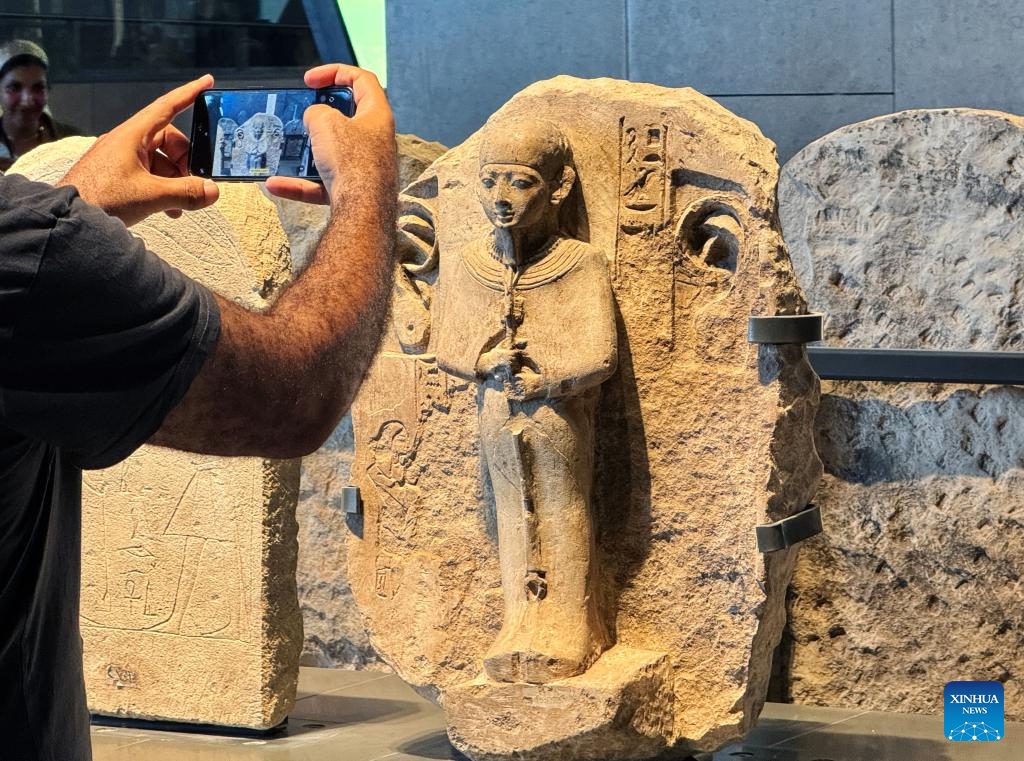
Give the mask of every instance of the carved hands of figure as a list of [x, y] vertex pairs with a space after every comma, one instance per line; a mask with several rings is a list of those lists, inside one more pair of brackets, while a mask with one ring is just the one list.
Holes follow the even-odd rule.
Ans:
[[521, 339], [510, 343], [504, 341], [480, 355], [477, 363], [476, 370], [480, 378], [494, 377], [502, 382], [506, 396], [515, 401], [524, 401], [545, 396], [546, 392], [544, 378], [536, 364], [526, 353], [527, 343]]

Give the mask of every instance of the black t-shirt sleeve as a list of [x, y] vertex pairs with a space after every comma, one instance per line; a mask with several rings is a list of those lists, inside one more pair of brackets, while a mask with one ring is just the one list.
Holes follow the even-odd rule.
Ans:
[[104, 467], [120, 461], [148, 439], [183, 395], [217, 340], [220, 314], [211, 292], [152, 254], [119, 222], [70, 193], [66, 206], [50, 216], [37, 214], [20, 227], [20, 237], [0, 218], [0, 236], [17, 239], [12, 262], [0, 264], [0, 425], [61, 448], [82, 468]]

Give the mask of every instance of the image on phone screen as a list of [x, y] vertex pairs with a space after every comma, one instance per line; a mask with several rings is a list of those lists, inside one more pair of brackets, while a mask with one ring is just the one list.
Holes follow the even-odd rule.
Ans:
[[302, 116], [306, 108], [317, 102], [333, 106], [350, 115], [352, 110], [352, 95], [348, 88], [332, 88], [327, 90], [296, 89], [256, 90], [207, 90], [197, 98], [193, 118], [193, 150], [190, 159], [190, 172], [216, 180], [264, 179], [274, 175], [319, 179]]

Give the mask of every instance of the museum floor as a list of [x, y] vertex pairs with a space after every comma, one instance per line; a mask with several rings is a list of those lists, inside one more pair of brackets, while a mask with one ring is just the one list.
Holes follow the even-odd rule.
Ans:
[[[458, 758], [447, 741], [441, 712], [390, 674], [302, 668], [300, 676], [298, 701], [284, 733], [270, 738], [232, 737], [98, 726], [93, 727], [94, 761], [433, 761]], [[1020, 761], [1024, 756], [1024, 724], [1007, 724], [1004, 741], [973, 744], [944, 741], [941, 718], [768, 704], [756, 729], [744, 741], [711, 755], [702, 755], [695, 761]]]

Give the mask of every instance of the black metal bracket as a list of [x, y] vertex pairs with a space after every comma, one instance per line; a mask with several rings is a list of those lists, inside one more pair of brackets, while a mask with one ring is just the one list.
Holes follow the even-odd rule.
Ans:
[[[823, 380], [858, 380], [862, 381], [1024, 385], [1024, 352], [1008, 351], [1002, 352], [956, 351], [914, 349], [842, 348], [819, 346], [807, 346], [807, 357], [816, 374]], [[823, 314], [816, 313], [805, 315], [752, 316], [748, 318], [747, 342], [758, 344], [805, 344], [819, 342], [823, 337]]]
[[363, 513], [363, 505], [359, 487], [355, 486], [346, 486], [342, 488], [342, 499], [346, 515], [361, 516]]
[[828, 380], [853, 380], [895, 382], [916, 382], [1015, 385], [1024, 385], [1024, 352], [992, 352], [892, 349], [855, 349], [824, 347], [807, 347], [807, 355], [813, 369], [820, 378]]
[[820, 509], [817, 505], [810, 504], [803, 510], [777, 522], [756, 526], [756, 533], [759, 552], [768, 553], [788, 548], [797, 543], [812, 537], [822, 532], [823, 528]]
[[799, 315], [751, 316], [748, 320], [748, 330], [747, 339], [749, 343], [762, 344], [804, 344], [822, 340], [823, 314], [818, 314]]

